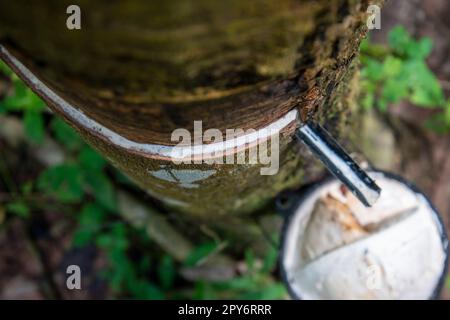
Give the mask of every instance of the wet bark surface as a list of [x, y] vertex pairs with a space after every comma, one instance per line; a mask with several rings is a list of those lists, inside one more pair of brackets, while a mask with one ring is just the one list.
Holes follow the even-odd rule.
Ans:
[[222, 4], [208, 1], [195, 2], [173, 1], [164, 4], [143, 2], [133, 0], [125, 2], [79, 1], [83, 16], [83, 28], [78, 31], [69, 31], [65, 26], [67, 1], [48, 1], [45, 6], [35, 2], [18, 1], [2, 4], [0, 37], [2, 42], [14, 51], [58, 92], [93, 119], [136, 142], [171, 145], [170, 134], [176, 128], [192, 129], [194, 120], [203, 119], [205, 129], [248, 128], [259, 129], [306, 100], [317, 99], [330, 93], [355, 54], [363, 29], [363, 16], [368, 2], [343, 0], [325, 1], [259, 0], [250, 4], [239, 1], [229, 1]]

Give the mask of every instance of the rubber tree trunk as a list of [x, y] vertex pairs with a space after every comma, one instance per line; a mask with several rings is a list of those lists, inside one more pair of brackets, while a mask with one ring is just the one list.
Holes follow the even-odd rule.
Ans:
[[[355, 65], [359, 44], [366, 32], [368, 0], [321, 0], [191, 1], [187, 0], [161, 1], [93, 1], [77, 0], [81, 13], [81, 30], [66, 29], [67, 9], [72, 1], [50, 0], [44, 2], [16, 0], [0, 2], [0, 55], [52, 109], [78, 130], [85, 139], [151, 195], [184, 214], [212, 225], [231, 227], [241, 224], [246, 215], [264, 206], [280, 191], [310, 182], [323, 172], [321, 167], [303, 147], [299, 147], [292, 139], [297, 117], [314, 118], [343, 140], [352, 132], [352, 105], [357, 88]], [[168, 152], [179, 142], [170, 140], [174, 129], [185, 128], [192, 132], [195, 120], [201, 120], [203, 129], [260, 129], [270, 126], [280, 132], [280, 169], [277, 175], [260, 175], [260, 169], [266, 165], [174, 164]], [[381, 4], [382, 0], [369, 3]]]

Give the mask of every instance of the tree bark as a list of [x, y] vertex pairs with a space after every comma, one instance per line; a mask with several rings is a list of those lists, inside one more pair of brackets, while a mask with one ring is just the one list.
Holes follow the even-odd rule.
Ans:
[[[82, 30], [70, 31], [65, 26], [67, 1], [53, 0], [42, 3], [17, 0], [9, 3], [0, 3], [0, 55], [54, 111], [66, 119], [94, 147], [150, 194], [190, 219], [235, 232], [247, 233], [254, 224], [247, 215], [265, 207], [280, 191], [309, 183], [324, 172], [307, 150], [292, 139], [297, 122], [289, 117], [298, 113], [303, 120], [312, 118], [322, 123], [337, 137], [346, 140], [353, 130], [352, 110], [357, 92], [356, 62], [359, 44], [366, 32], [368, 0], [300, 1], [289, 0], [227, 1], [116, 1], [78, 1], [82, 14]], [[157, 150], [177, 144], [170, 139], [172, 131], [181, 127], [192, 131], [195, 120], [203, 120], [203, 130], [235, 128], [260, 130], [284, 118], [289, 120], [280, 127], [280, 171], [274, 176], [260, 176], [261, 165], [175, 165], [168, 156]], [[369, 2], [382, 5], [383, 0]]]

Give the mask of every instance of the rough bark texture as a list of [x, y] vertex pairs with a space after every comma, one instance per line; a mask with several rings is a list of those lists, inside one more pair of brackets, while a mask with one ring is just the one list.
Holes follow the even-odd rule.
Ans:
[[[360, 42], [366, 31], [367, 0], [303, 1], [278, 1], [264, 0], [248, 2], [174, 1], [161, 2], [119, 1], [78, 1], [84, 17], [81, 31], [68, 31], [65, 27], [67, 1], [48, 1], [44, 4], [19, 0], [0, 4], [0, 42], [39, 77], [49, 88], [92, 119], [125, 138], [138, 143], [173, 145], [169, 134], [176, 128], [192, 129], [194, 120], [203, 120], [203, 130], [214, 128], [223, 130], [227, 128], [261, 129], [293, 109], [298, 109], [302, 118], [314, 118], [323, 123], [337, 136], [345, 139], [351, 131], [351, 103], [357, 88], [350, 85], [354, 79], [354, 62]], [[295, 122], [284, 128], [280, 140], [280, 172], [273, 176], [260, 176], [261, 165], [175, 165], [167, 158], [114, 145], [101, 132], [89, 130], [65, 112], [57, 101], [53, 101], [48, 93], [30, 82], [27, 74], [18, 72], [29, 85], [84, 136], [88, 142], [151, 194], [168, 205], [210, 224], [231, 228], [242, 225], [241, 214], [253, 212], [267, 204], [279, 191], [308, 183], [323, 172], [307, 151], [292, 141]], [[14, 63], [3, 54], [3, 58], [18, 71]]]

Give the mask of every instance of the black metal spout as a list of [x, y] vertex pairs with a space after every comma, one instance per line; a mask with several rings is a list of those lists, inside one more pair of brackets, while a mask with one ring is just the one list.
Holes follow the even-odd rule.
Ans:
[[366, 206], [370, 207], [378, 200], [381, 190], [378, 186], [369, 176], [350, 156], [324, 128], [317, 124], [308, 121], [300, 125], [295, 134], [297, 138], [307, 145], [312, 152], [316, 155], [330, 172], [338, 179]]

